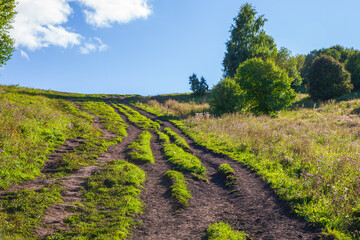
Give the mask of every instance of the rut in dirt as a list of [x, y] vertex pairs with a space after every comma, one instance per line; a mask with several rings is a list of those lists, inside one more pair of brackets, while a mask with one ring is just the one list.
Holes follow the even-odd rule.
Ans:
[[[143, 195], [143, 200], [148, 206], [145, 213], [138, 219], [144, 224], [134, 232], [134, 239], [202, 239], [208, 226], [213, 223], [222, 221], [231, 224], [235, 229], [244, 231], [253, 239], [282, 239], [286, 240], [295, 239], [320, 239], [321, 229], [314, 227], [294, 214], [285, 202], [280, 201], [273, 190], [259, 177], [245, 166], [228, 157], [217, 154], [198, 145], [170, 122], [163, 121], [165, 127], [170, 127], [188, 142], [191, 148], [191, 152], [201, 159], [208, 172], [209, 183], [193, 180], [188, 187], [192, 196], [188, 207], [181, 209], [176, 208], [176, 204], [171, 203], [168, 184], [163, 177], [164, 173], [171, 168], [164, 157], [161, 148], [161, 144], [156, 137], [152, 143], [152, 147], [156, 160], [155, 166], [147, 165], [143, 168], [148, 174], [148, 180], [145, 185], [146, 189]], [[217, 168], [224, 163], [230, 164], [239, 180], [231, 193], [225, 186], [221, 178], [217, 173]], [[130, 107], [153, 120], [158, 118], [144, 111], [128, 105]]]

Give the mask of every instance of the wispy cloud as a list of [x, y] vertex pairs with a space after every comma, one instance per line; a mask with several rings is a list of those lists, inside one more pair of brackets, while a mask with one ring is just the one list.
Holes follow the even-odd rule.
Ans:
[[28, 55], [25, 51], [21, 50], [20, 52], [22, 57], [28, 60], [29, 62], [30, 59]]
[[19, 0], [18, 4], [16, 8], [17, 13], [11, 32], [11, 36], [15, 39], [16, 47], [20, 48], [22, 47], [32, 51], [51, 46], [56, 46], [64, 48], [75, 46], [79, 46], [81, 53], [86, 54], [97, 51], [101, 52], [109, 47], [100, 40], [101, 39], [82, 36], [74, 30], [70, 30], [66, 25], [70, 16], [74, 13], [68, 2], [78, 2], [85, 14], [86, 22], [91, 25], [99, 28], [108, 27], [115, 23], [127, 23], [134, 19], [147, 18], [152, 12], [151, 7], [147, 4], [148, 0]]
[[108, 49], [109, 47], [105, 44], [102, 41], [102, 40], [96, 37], [92, 39], [90, 39], [83, 44], [80, 48], [81, 55], [82, 54], [88, 54], [92, 52], [102, 52]]
[[127, 23], [135, 19], [143, 18], [147, 18], [152, 12], [151, 7], [147, 4], [148, 0], [90, 0], [77, 0], [84, 6], [87, 8], [84, 11], [86, 18], [87, 23], [97, 27], [110, 27], [112, 23]]

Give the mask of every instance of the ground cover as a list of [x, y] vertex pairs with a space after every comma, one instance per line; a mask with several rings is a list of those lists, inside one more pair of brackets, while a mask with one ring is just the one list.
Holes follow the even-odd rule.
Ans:
[[235, 173], [234, 171], [229, 164], [221, 164], [218, 169], [218, 173], [222, 175], [225, 179], [225, 182], [226, 186], [230, 187], [236, 184], [237, 176], [236, 178]]
[[221, 222], [219, 223], [215, 223], [209, 226], [207, 230], [206, 237], [206, 239], [211, 240], [226, 240], [224, 239], [231, 240], [243, 240], [247, 239], [247, 235], [243, 232], [232, 230], [231, 226], [225, 223]]
[[185, 139], [182, 138], [170, 128], [165, 126], [164, 131], [171, 139], [176, 145], [184, 149], [185, 150], [190, 150], [190, 146], [186, 143]]
[[142, 161], [148, 163], [155, 163], [155, 159], [154, 157], [150, 146], [152, 135], [151, 133], [147, 131], [143, 131], [137, 138], [134, 142], [128, 145], [127, 148], [133, 150], [133, 151], [129, 153], [130, 159], [136, 162], [138, 161]]

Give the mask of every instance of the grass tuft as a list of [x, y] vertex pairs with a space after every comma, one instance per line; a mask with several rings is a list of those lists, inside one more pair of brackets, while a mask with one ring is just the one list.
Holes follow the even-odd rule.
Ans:
[[247, 239], [247, 235], [243, 232], [232, 230], [231, 226], [223, 222], [219, 222], [221, 223], [215, 223], [209, 226], [205, 237], [209, 240], [245, 240]]
[[143, 131], [137, 138], [134, 142], [128, 145], [127, 148], [130, 149], [135, 150], [134, 152], [130, 152], [129, 155], [133, 161], [142, 161], [151, 163], [155, 163], [155, 160], [150, 146], [152, 135], [151, 133], [147, 131]]
[[180, 205], [184, 206], [188, 206], [188, 203], [191, 197], [191, 193], [187, 188], [187, 184], [184, 176], [182, 173], [175, 171], [169, 171], [165, 173], [166, 177], [173, 181], [173, 185], [171, 187], [171, 193], [172, 197], [176, 199]]
[[176, 133], [171, 129], [172, 128], [167, 127], [163, 129], [165, 130], [164, 131], [171, 139], [177, 146], [181, 147], [186, 150], [190, 150], [190, 147], [185, 140]]
[[236, 178], [235, 173], [231, 166], [227, 164], [222, 164], [218, 169], [218, 173], [220, 173], [225, 179], [225, 183], [227, 187], [230, 187], [236, 184], [237, 176]]

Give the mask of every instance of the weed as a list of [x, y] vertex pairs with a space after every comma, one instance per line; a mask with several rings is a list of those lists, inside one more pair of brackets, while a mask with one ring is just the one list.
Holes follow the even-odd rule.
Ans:
[[180, 205], [184, 206], [188, 206], [188, 203], [191, 197], [191, 193], [187, 188], [187, 184], [184, 176], [182, 173], [175, 171], [167, 171], [165, 174], [166, 177], [173, 181], [173, 185], [171, 187], [171, 193], [172, 197], [176, 199]]

